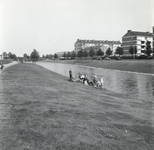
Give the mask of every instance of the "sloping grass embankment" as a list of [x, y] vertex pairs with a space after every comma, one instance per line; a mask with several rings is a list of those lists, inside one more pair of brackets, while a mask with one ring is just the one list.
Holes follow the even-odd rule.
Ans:
[[153, 116], [153, 112], [152, 101], [148, 103], [132, 99], [123, 94], [112, 93], [109, 91], [96, 89], [90, 86], [85, 86], [80, 83], [73, 83], [68, 81], [67, 77], [62, 76], [47, 70], [35, 64], [31, 64], [21, 63], [8, 68], [1, 74], [0, 87], [0, 108], [1, 106], [0, 112], [1, 116], [0, 119], [1, 123], [0, 132], [0, 149], [15, 150], [21, 150], [25, 149], [38, 150], [97, 150], [143, 150], [147, 149], [152, 150], [154, 149], [154, 126], [152, 118]]

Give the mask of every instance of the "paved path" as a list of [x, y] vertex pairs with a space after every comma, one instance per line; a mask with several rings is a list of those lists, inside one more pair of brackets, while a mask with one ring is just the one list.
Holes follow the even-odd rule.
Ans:
[[17, 61], [13, 61], [13, 62], [8, 64], [4, 64], [4, 66], [3, 70], [0, 70], [0, 74], [7, 68], [13, 65], [18, 64], [18, 62]]

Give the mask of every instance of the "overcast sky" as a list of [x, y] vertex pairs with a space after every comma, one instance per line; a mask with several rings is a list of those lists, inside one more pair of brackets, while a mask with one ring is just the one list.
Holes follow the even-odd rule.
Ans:
[[72, 51], [74, 48], [74, 44], [77, 39], [113, 40], [122, 41], [122, 37], [128, 30], [141, 31], [145, 32], [146, 31], [152, 32], [152, 26], [154, 26], [154, 5], [154, 0], [0, 0], [0, 53], [5, 52], [11, 52], [17, 55], [17, 56], [21, 56], [25, 53], [29, 55], [35, 48], [39, 53], [40, 55], [53, 54], [57, 52], [66, 51]]

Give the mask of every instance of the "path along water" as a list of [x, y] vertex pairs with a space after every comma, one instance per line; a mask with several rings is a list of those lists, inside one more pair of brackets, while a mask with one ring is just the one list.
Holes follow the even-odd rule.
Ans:
[[0, 70], [0, 74], [7, 68], [18, 63], [17, 61], [13, 61], [13, 62], [8, 64], [4, 64], [4, 66], [3, 70]]
[[105, 87], [105, 89], [118, 93], [126, 94], [132, 98], [133, 98], [145, 101], [150, 101], [154, 99], [154, 75], [152, 74], [147, 74], [128, 72], [114, 70], [106, 69], [91, 67], [77, 65], [71, 64], [53, 63], [43, 62], [39, 62], [36, 64], [40, 65], [45, 68], [55, 72], [61, 74], [65, 76], [68, 76], [68, 73], [71, 68], [73, 75], [73, 77], [77, 78], [79, 72], [84, 74], [88, 74], [89, 79], [91, 80], [94, 75], [98, 76], [103, 75]]

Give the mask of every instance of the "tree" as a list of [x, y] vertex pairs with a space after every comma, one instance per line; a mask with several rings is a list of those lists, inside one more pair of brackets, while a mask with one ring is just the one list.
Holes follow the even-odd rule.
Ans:
[[88, 52], [85, 50], [84, 49], [83, 56], [84, 57], [88, 57]]
[[28, 59], [27, 58], [28, 55], [26, 53], [23, 55], [24, 59]]
[[66, 54], [67, 58], [71, 57], [71, 53], [69, 52], [67, 52], [67, 56]]
[[8, 54], [8, 57], [11, 59], [13, 59], [13, 55], [10, 51]]
[[48, 57], [50, 59], [52, 59], [54, 56], [51, 54], [49, 54]]
[[123, 55], [123, 48], [118, 46], [116, 49], [115, 54]]
[[101, 56], [104, 55], [104, 54], [100, 48], [99, 48], [97, 52], [97, 56]]
[[55, 52], [54, 57], [56, 60], [58, 57], [58, 56]]
[[13, 60], [17, 60], [17, 58], [15, 54], [12, 54], [12, 58]]
[[72, 51], [71, 56], [72, 60], [73, 59], [77, 56], [76, 55], [75, 51]]
[[106, 55], [110, 56], [111, 54], [112, 56], [112, 51], [110, 47], [106, 50]]
[[34, 48], [30, 56], [30, 57], [32, 61], [38, 61], [38, 60], [40, 56], [39, 57], [39, 52], [35, 49]]
[[146, 53], [149, 57], [152, 52], [150, 43], [152, 42], [148, 41], [146, 43]]
[[66, 59], [67, 55], [65, 51], [62, 56], [63, 57], [65, 57]]
[[136, 47], [130, 46], [129, 51], [130, 54], [136, 54], [137, 52], [137, 51]]
[[83, 53], [82, 48], [79, 52], [78, 50], [77, 56], [79, 57], [83, 57]]
[[16, 55], [11, 53], [10, 51], [8, 54], [8, 56], [9, 58], [14, 60], [18, 60], [17, 59]]
[[95, 53], [92, 47], [90, 47], [89, 54], [89, 56], [93, 57], [95, 54]]
[[46, 53], [46, 59], [50, 58], [49, 57], [48, 53], [47, 55]]

